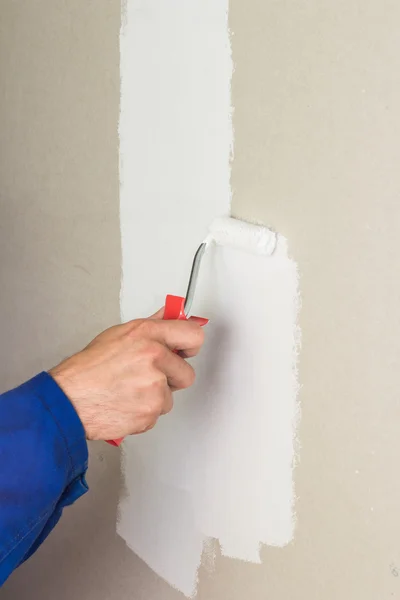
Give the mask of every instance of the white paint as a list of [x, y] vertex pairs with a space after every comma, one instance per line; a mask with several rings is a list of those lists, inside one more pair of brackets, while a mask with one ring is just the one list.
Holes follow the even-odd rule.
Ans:
[[[189, 596], [195, 593], [197, 573], [204, 545], [210, 547], [209, 538], [218, 538], [224, 555], [259, 562], [259, 544], [285, 545], [293, 536], [293, 493], [292, 474], [297, 384], [295, 368], [296, 353], [297, 274], [295, 264], [287, 258], [284, 242], [272, 258], [250, 254], [226, 247], [211, 247], [204, 258], [193, 314], [210, 317], [205, 348], [196, 363], [198, 378], [193, 390], [176, 396], [175, 411], [160, 420], [153, 432], [126, 440], [124, 447], [125, 494], [121, 501], [118, 530], [129, 546], [166, 580]], [[121, 221], [123, 260], [122, 319], [149, 314], [163, 304], [166, 293], [184, 294], [193, 254], [215, 216], [230, 213], [229, 161], [232, 142], [230, 98], [231, 63], [227, 19], [228, 0], [129, 0], [121, 44], [122, 95], [121, 100]]]
[[165, 293], [184, 293], [194, 252], [215, 216], [229, 213], [230, 203], [229, 165], [232, 142], [230, 83], [232, 69], [227, 20], [228, 0], [127, 0], [125, 24], [121, 37], [121, 113], [120, 124], [121, 218], [123, 265], [123, 283], [121, 295], [122, 318], [126, 319], [138, 314], [143, 314], [163, 305]]
[[278, 236], [276, 233], [264, 226], [244, 222], [235, 218], [223, 217], [219, 217], [213, 221], [210, 227], [209, 239], [220, 245], [229, 246], [240, 249], [243, 251], [269, 256], [274, 253], [277, 248]]
[[126, 444], [124, 469], [128, 494], [122, 501], [119, 531], [134, 550], [158, 573], [189, 596], [193, 594], [204, 541], [209, 537], [219, 539], [223, 555], [259, 563], [259, 545], [263, 543], [281, 546], [289, 542], [293, 534], [293, 496], [292, 467], [294, 454], [293, 441], [297, 387], [295, 368], [297, 296], [297, 274], [295, 264], [284, 255], [268, 258], [221, 247], [211, 247], [205, 257], [198, 293], [198, 312], [211, 318], [205, 347], [196, 364], [198, 376], [194, 390], [178, 396], [173, 413], [161, 420], [156, 429], [144, 436], [129, 439]]

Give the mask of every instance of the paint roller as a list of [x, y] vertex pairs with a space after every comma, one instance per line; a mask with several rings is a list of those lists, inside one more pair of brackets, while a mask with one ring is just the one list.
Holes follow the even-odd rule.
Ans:
[[213, 243], [224, 246], [229, 246], [243, 251], [266, 256], [271, 256], [277, 248], [278, 234], [264, 226], [248, 223], [235, 218], [227, 217], [222, 217], [214, 220], [209, 229], [209, 234], [199, 247], [195, 255], [189, 280], [186, 296], [184, 302], [184, 314], [189, 316], [192, 305], [202, 258], [207, 248]]
[[[209, 229], [209, 233], [197, 250], [192, 265], [186, 296], [182, 297], [167, 295], [166, 299], [163, 320], [188, 320], [197, 321], [202, 327], [208, 323], [208, 319], [194, 316], [190, 316], [199, 274], [202, 259], [208, 247], [213, 243], [224, 246], [229, 246], [247, 252], [264, 256], [270, 256], [274, 254], [278, 244], [278, 234], [264, 226], [248, 223], [232, 217], [221, 217], [214, 220]], [[122, 443], [123, 438], [109, 441], [111, 445], [118, 446]]]

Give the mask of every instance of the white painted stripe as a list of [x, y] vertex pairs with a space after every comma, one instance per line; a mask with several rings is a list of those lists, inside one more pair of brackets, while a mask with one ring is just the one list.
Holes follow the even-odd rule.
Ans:
[[[204, 258], [193, 312], [210, 318], [204, 352], [195, 362], [198, 378], [193, 390], [176, 395], [174, 412], [160, 420], [154, 431], [126, 440], [124, 450], [125, 492], [121, 500], [118, 530], [130, 547], [167, 581], [189, 596], [194, 594], [202, 550], [210, 537], [219, 539], [223, 554], [258, 563], [260, 543], [284, 545], [293, 537], [293, 466], [297, 392], [296, 359], [297, 269], [287, 255], [283, 239], [274, 257], [258, 256], [226, 247], [210, 246]], [[161, 306], [167, 293], [184, 295], [193, 254], [215, 217], [230, 213], [230, 159], [232, 140], [230, 85], [232, 71], [227, 18], [228, 0], [128, 0], [124, 29], [121, 36], [121, 219], [123, 262], [123, 284], [121, 294], [122, 319], [149, 314]]]

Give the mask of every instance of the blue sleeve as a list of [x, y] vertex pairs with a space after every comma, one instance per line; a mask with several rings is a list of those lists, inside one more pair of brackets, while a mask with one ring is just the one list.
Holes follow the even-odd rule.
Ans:
[[47, 536], [58, 521], [64, 507], [71, 504], [88, 490], [85, 478], [88, 460], [88, 451], [83, 426], [72, 404], [48, 373], [42, 373], [18, 388], [0, 395], [0, 587], [11, 572], [34, 552]]

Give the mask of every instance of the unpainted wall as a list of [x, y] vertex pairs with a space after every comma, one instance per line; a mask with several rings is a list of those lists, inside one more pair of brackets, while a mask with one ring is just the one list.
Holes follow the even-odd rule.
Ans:
[[[97, 1], [55, 1], [3, 0], [0, 10], [0, 386], [2, 391], [47, 368], [83, 346], [99, 331], [119, 321], [120, 249], [118, 203], [118, 172], [119, 54], [118, 41], [120, 17], [119, 2]], [[92, 444], [89, 479], [92, 492], [66, 513], [60, 524], [37, 554], [14, 574], [0, 592], [2, 600], [23, 600], [89, 598], [115, 598], [118, 567], [132, 576], [134, 558], [115, 534], [116, 507], [119, 482], [119, 454], [101, 444]]]
[[400, 479], [397, 472], [400, 453], [400, 284], [398, 275], [400, 254], [400, 111], [400, 4], [387, 0], [311, 0], [307, 2], [260, 0], [232, 0], [230, 20], [234, 32], [233, 51], [236, 68], [233, 81], [233, 101], [235, 108], [235, 158], [232, 177], [234, 214], [242, 218], [257, 218], [285, 233], [300, 269], [303, 306], [301, 316], [303, 343], [300, 365], [302, 420], [299, 434], [301, 446], [300, 461], [296, 471], [298, 526], [294, 544], [282, 550], [265, 549], [263, 569], [219, 564], [218, 580], [225, 585], [211, 588], [209, 598], [223, 590], [226, 597], [259, 599], [371, 600], [400, 597]]

